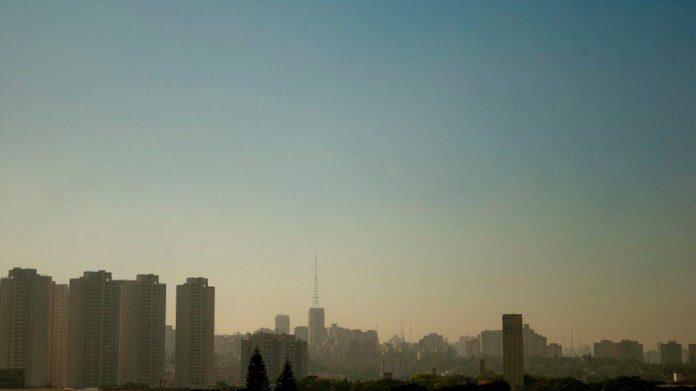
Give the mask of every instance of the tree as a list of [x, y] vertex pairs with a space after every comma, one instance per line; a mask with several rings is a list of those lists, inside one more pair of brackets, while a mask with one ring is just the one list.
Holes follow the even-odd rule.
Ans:
[[298, 386], [290, 362], [286, 360], [282, 371], [277, 380], [275, 391], [298, 391]]
[[246, 378], [246, 387], [247, 391], [270, 391], [270, 387], [264, 362], [257, 346], [250, 358]]

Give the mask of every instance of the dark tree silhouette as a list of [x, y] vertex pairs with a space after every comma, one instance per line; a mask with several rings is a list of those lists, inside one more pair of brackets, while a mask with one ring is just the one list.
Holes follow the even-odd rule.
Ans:
[[298, 387], [290, 362], [286, 360], [282, 371], [277, 380], [275, 391], [298, 391]]
[[270, 391], [270, 387], [264, 362], [257, 346], [250, 358], [246, 379], [246, 387], [247, 391]]

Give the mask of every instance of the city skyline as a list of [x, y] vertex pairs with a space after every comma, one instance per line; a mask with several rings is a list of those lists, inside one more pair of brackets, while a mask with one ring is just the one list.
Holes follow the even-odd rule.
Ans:
[[215, 333], [273, 329], [275, 314], [289, 314], [292, 328], [305, 324], [312, 301], [314, 253], [318, 254], [325, 323], [379, 331], [382, 340], [398, 334], [405, 320], [417, 337], [434, 331], [451, 339], [499, 328], [500, 314], [519, 313], [540, 333], [561, 345], [588, 345], [603, 340], [638, 340], [648, 349], [668, 340], [691, 343], [696, 339], [696, 182], [694, 2], [611, 2], [579, 1], [506, 3], [466, 2], [235, 3], [137, 2], [39, 2], [5, 1], [0, 2], [0, 253], [0, 273], [15, 267], [33, 268], [62, 285], [88, 271], [106, 270], [117, 280], [153, 273], [166, 285], [166, 324], [175, 325], [176, 287], [190, 277], [205, 277], [216, 290]]
[[[404, 329], [404, 318], [400, 320], [400, 329], [393, 332], [388, 331], [380, 333], [379, 324], [375, 324], [376, 327], [360, 327], [347, 323], [341, 323], [329, 318], [324, 319], [324, 307], [318, 306], [317, 285], [317, 278], [316, 273], [313, 278], [314, 284], [314, 293], [312, 297], [312, 304], [308, 306], [310, 315], [297, 322], [290, 314], [278, 313], [271, 319], [271, 324], [262, 324], [247, 330], [218, 330], [216, 325], [213, 331], [214, 335], [253, 334], [261, 332], [285, 333], [278, 331], [279, 317], [286, 318], [281, 322], [290, 322], [287, 325], [289, 330], [300, 327], [311, 329], [312, 310], [321, 310], [321, 319], [318, 323], [323, 330], [324, 335], [315, 336], [317, 340], [326, 339], [329, 326], [343, 325], [348, 326], [348, 330], [361, 330], [376, 331], [381, 343], [385, 343], [394, 337], [398, 337], [404, 342], [415, 343], [429, 335], [440, 334], [437, 330], [425, 330], [420, 334], [413, 335], [411, 320], [408, 325], [409, 330], [407, 335]], [[607, 343], [613, 343], [618, 347], [624, 342], [632, 343], [637, 342], [641, 344], [641, 350], [644, 346], [645, 352], [659, 350], [664, 343], [676, 341], [684, 346], [692, 344], [691, 340], [681, 340], [667, 336], [658, 337], [658, 342], [653, 345], [641, 340], [634, 341], [634, 339], [626, 336], [619, 336], [612, 338], [602, 338], [590, 341], [578, 340], [573, 341], [573, 331], [571, 330], [571, 342], [556, 339], [543, 337], [545, 346], [552, 344], [557, 344], [561, 346], [565, 355], [572, 355], [577, 354], [571, 349], [586, 348], [592, 349], [593, 344], [595, 353], [599, 346], [603, 346]], [[141, 282], [154, 280], [158, 290], [162, 289], [160, 294], [166, 296], [167, 284], [163, 281], [159, 281], [159, 276], [153, 273], [145, 274], [139, 274], [130, 278], [114, 278], [109, 271], [103, 270], [84, 271], [85, 276], [90, 275], [104, 274], [108, 275], [108, 279], [118, 285], [120, 290], [124, 290]], [[495, 342], [490, 341], [486, 342], [480, 340], [480, 344], [488, 344], [494, 351], [499, 348], [502, 353], [502, 336], [503, 328], [499, 325], [450, 336], [444, 335], [450, 344], [454, 344], [462, 338], [467, 338], [473, 335], [474, 338], [485, 338], [483, 334], [494, 332], [500, 333], [500, 347], [494, 348]], [[30, 274], [43, 278], [51, 279], [53, 286], [63, 287], [67, 290], [68, 285], [59, 283], [51, 276], [31, 268], [17, 268], [8, 270], [10, 277], [14, 273]], [[164, 303], [163, 313], [166, 320], [163, 324], [169, 327], [176, 327], [176, 304], [173, 308]], [[184, 287], [192, 282], [203, 281], [207, 287], [208, 278], [199, 276], [197, 277], [187, 277], [182, 283]], [[530, 336], [536, 334], [533, 329], [529, 329], [529, 323], [524, 322], [525, 332], [530, 331]], [[214, 303], [213, 310], [213, 324], [215, 324], [218, 311]], [[482, 353], [495, 356], [499, 353], [483, 350]], [[175, 298], [178, 293], [177, 286], [180, 284], [174, 284]], [[604, 353], [599, 357], [611, 357], [611, 354]], [[302, 340], [310, 341], [312, 337], [301, 337]], [[544, 325], [534, 323], [536, 327], [543, 329]], [[122, 312], [129, 307], [121, 307]], [[174, 318], [170, 324], [169, 320], [170, 317]], [[294, 332], [287, 334], [297, 336]], [[534, 343], [525, 339], [526, 343]], [[579, 330], [575, 330], [576, 335]]]

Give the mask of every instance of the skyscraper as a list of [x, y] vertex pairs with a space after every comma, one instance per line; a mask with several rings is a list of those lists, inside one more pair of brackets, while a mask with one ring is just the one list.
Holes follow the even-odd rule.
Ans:
[[58, 284], [52, 283], [52, 313], [51, 317], [49, 355], [50, 359], [49, 384], [56, 387], [67, 387], [68, 359], [68, 345], [69, 289], [67, 284]]
[[523, 341], [523, 327], [521, 314], [504, 314], [502, 318], [503, 324], [503, 358], [504, 376], [510, 387], [511, 391], [521, 390], [524, 385], [524, 359], [523, 354], [524, 350]]
[[85, 272], [81, 278], [70, 279], [68, 366], [68, 383], [70, 387], [75, 388], [97, 387], [117, 384], [118, 374], [120, 288], [122, 281], [112, 280], [112, 274], [102, 270], [94, 272]]
[[287, 315], [282, 314], [278, 314], [275, 318], [275, 332], [278, 334], [290, 334], [290, 317]]
[[49, 382], [49, 364], [51, 301], [52, 277], [38, 275], [35, 269], [15, 268], [9, 271], [8, 277], [0, 279], [0, 368], [16, 368], [25, 370], [25, 384], [31, 387], [46, 386]]
[[177, 287], [176, 330], [176, 340], [175, 355], [176, 359], [175, 374], [176, 387], [202, 388], [210, 386], [214, 380], [214, 321], [215, 291], [214, 287], [208, 286], [207, 278], [187, 278], [186, 283]]
[[166, 285], [160, 283], [157, 275], [137, 275], [136, 281], [126, 281], [122, 283], [120, 300], [119, 353], [119, 371], [118, 384], [131, 383], [159, 386], [164, 374], [165, 356], [165, 319]]
[[313, 304], [308, 313], [308, 342], [312, 354], [316, 354], [320, 352], [320, 347], [325, 344], [327, 337], [327, 331], [325, 325], [325, 318], [324, 309], [320, 307], [319, 303], [318, 286], [318, 266], [315, 258], [315, 280], [314, 289]]

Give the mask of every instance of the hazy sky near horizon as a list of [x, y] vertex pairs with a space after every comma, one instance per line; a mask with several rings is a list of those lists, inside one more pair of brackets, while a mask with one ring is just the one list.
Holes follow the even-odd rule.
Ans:
[[398, 332], [401, 319], [412, 324], [414, 339], [429, 331], [452, 337], [500, 327], [500, 313], [516, 312], [552, 342], [568, 343], [571, 327], [579, 344], [604, 338], [641, 340], [649, 351], [660, 341], [696, 342], [696, 180], [694, 2], [476, 2], [424, 1], [278, 2], [4, 1], [0, 3], [0, 268], [33, 267], [63, 283], [87, 270], [106, 269], [119, 279], [155, 272], [168, 285], [168, 321], [174, 323], [175, 286], [190, 276], [206, 276], [216, 288], [216, 332], [248, 331], [272, 326], [275, 313], [289, 313], [292, 325], [305, 324], [312, 296], [314, 252], [319, 254], [321, 304], [326, 308], [327, 322], [353, 328], [374, 328], [377, 323], [383, 340]]

